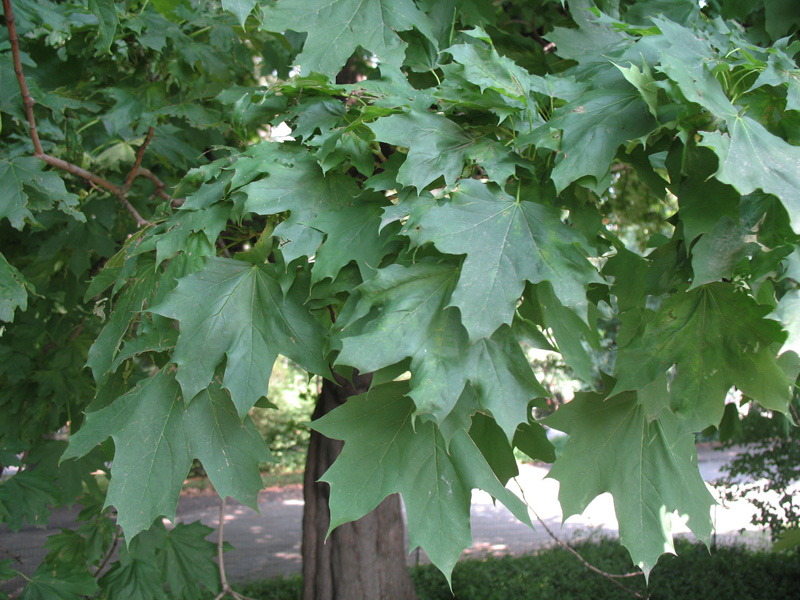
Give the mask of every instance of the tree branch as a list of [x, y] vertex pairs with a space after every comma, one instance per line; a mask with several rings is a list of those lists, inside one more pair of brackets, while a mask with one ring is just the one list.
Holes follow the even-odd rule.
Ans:
[[154, 129], [151, 125], [148, 130], [146, 137], [142, 145], [137, 152], [135, 163], [128, 175], [124, 184], [121, 189], [125, 194], [129, 190], [140, 169], [144, 153], [153, 136]]
[[9, 41], [11, 45], [14, 71], [16, 75], [21, 93], [30, 130], [30, 134], [34, 147], [34, 153], [36, 157], [44, 154], [36, 127], [33, 109], [35, 102], [31, 95], [24, 76], [20, 57], [19, 42], [11, 0], [3, 0], [4, 13], [6, 20], [6, 25], [9, 32]]
[[562, 540], [551, 530], [526, 499], [524, 491], [515, 476], [514, 480], [520, 490], [524, 502], [529, 510], [536, 518], [551, 538], [560, 546], [572, 554], [587, 568], [605, 578], [626, 592], [641, 600], [647, 600], [648, 596], [646, 597], [636, 591], [629, 588], [617, 580], [623, 578], [628, 578], [643, 575], [642, 571], [625, 574], [612, 574], [604, 571], [593, 565], [587, 561], [571, 546]]
[[[69, 162], [45, 153], [39, 137], [33, 108], [35, 103], [28, 88], [22, 67], [20, 55], [19, 40], [11, 0], [2, 0], [12, 53], [13, 66], [21, 93], [34, 149], [34, 156], [47, 164], [82, 178], [97, 186], [112, 192], [134, 218], [138, 226], [148, 225], [149, 221], [143, 218], [125, 197], [129, 187], [128, 182], [121, 187], [97, 175]], [[136, 163], [129, 177], [130, 181], [134, 179], [139, 168], [144, 151], [152, 136], [153, 127], [151, 127], [146, 140], [139, 152]]]

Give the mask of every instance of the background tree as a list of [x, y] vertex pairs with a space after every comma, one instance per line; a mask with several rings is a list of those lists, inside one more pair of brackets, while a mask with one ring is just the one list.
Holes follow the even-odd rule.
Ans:
[[[0, 181], [2, 364], [2, 463], [19, 469], [0, 488], [0, 514], [12, 526], [46, 517], [48, 506], [81, 498], [86, 525], [50, 539], [53, 551], [27, 587], [27, 598], [55, 588], [61, 596], [160, 597], [193, 597], [221, 585], [200, 525], [163, 529], [158, 516], [173, 518], [180, 488], [194, 457], [200, 460], [219, 493], [253, 506], [261, 482], [256, 465], [270, 454], [247, 414], [255, 404], [267, 405], [270, 368], [279, 354], [331, 382], [371, 373], [369, 388], [314, 422], [316, 432], [345, 442], [340, 456], [322, 478], [330, 484], [330, 527], [357, 520], [398, 491], [404, 498], [412, 547], [421, 546], [447, 576], [469, 541], [470, 489], [483, 488], [529, 524], [527, 508], [503, 486], [515, 474], [514, 447], [540, 459], [553, 454], [535, 410], [548, 398], [522, 347], [556, 350], [587, 389], [544, 421], [571, 436], [552, 468], [565, 516], [580, 512], [601, 492], [613, 494], [622, 542], [646, 574], [672, 545], [669, 516], [677, 510], [700, 539], [709, 539], [711, 498], [697, 472], [694, 433], [721, 424], [727, 391], [733, 386], [766, 409], [787, 414], [799, 368], [795, 337], [800, 160], [798, 149], [797, 9], [788, 0], [749, 3], [681, 0], [487, 3], [449, 0], [221, 1], [3, 0], [7, 37], [0, 41], [0, 110], [3, 120]], [[630, 235], [632, 193], [648, 207]], [[90, 475], [112, 460], [107, 493]], [[287, 122], [292, 136], [280, 144], [269, 132]], [[597, 365], [592, 350], [611, 350], [614, 361]], [[121, 535], [126, 537], [119, 562], [107, 563]]]

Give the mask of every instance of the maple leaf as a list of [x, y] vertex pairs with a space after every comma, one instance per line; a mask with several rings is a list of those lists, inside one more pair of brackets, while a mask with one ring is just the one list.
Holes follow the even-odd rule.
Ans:
[[244, 417], [256, 401], [267, 394], [271, 369], [279, 353], [289, 357], [309, 371], [322, 374], [329, 374], [322, 345], [325, 328], [303, 305], [307, 292], [299, 284], [292, 287], [285, 296], [280, 284], [281, 269], [275, 264], [258, 265], [222, 258], [208, 258], [203, 270], [184, 277], [162, 303], [149, 310], [154, 313], [180, 321], [181, 329], [172, 359], [178, 366], [177, 379], [180, 383], [187, 403], [210, 382], [223, 357], [227, 356], [223, 386], [229, 390], [239, 413]]
[[14, 312], [18, 308], [24, 311], [27, 309], [28, 289], [35, 293], [33, 287], [27, 282], [22, 274], [6, 260], [2, 253], [0, 253], [0, 320], [7, 322], [13, 322], [14, 318]]
[[368, 125], [379, 141], [409, 147], [409, 152], [405, 161], [398, 171], [397, 179], [399, 183], [416, 187], [420, 191], [441, 176], [449, 186], [454, 184], [461, 174], [466, 154], [474, 141], [463, 128], [443, 115], [413, 109], [411, 112], [383, 117]]
[[585, 288], [589, 283], [602, 281], [580, 249], [582, 242], [580, 235], [563, 223], [555, 209], [532, 201], [517, 201], [495, 188], [474, 180], [461, 181], [450, 201], [433, 206], [416, 217], [412, 216], [404, 229], [416, 243], [431, 242], [442, 252], [467, 255], [451, 303], [460, 308], [463, 321], [472, 341], [490, 336], [501, 324], [511, 324], [516, 304], [522, 293], [526, 280], [532, 283], [550, 281], [560, 301], [585, 319], [587, 312]]
[[614, 392], [638, 389], [645, 386], [673, 365], [678, 368], [670, 388], [673, 407], [699, 430], [719, 423], [723, 412], [726, 393], [734, 385], [767, 408], [786, 412], [791, 396], [791, 381], [777, 363], [769, 346], [784, 339], [778, 322], [763, 318], [771, 309], [756, 304], [752, 298], [728, 283], [711, 283], [668, 298], [647, 325], [645, 330], [629, 344], [620, 348], [615, 367], [618, 378]]
[[337, 337], [343, 346], [335, 363], [353, 366], [366, 373], [400, 362], [407, 357], [411, 358], [411, 396], [422, 414], [431, 414], [439, 422], [452, 410], [466, 383], [465, 359], [468, 347], [466, 332], [462, 326], [456, 309], [446, 307], [458, 273], [451, 264], [432, 261], [422, 261], [409, 266], [393, 265], [379, 271], [376, 276], [358, 287], [362, 295], [354, 307], [354, 315], [344, 312], [337, 322]]
[[703, 133], [702, 145], [712, 148], [719, 158], [719, 168], [715, 176], [721, 181], [730, 184], [742, 194], [749, 194], [758, 189], [776, 196], [780, 199], [789, 214], [793, 230], [800, 233], [800, 167], [800, 149], [779, 138], [768, 131], [761, 124], [747, 116], [737, 116], [729, 120], [727, 135], [719, 132]]
[[[605, 492], [612, 494], [620, 532], [620, 541], [629, 551], [633, 560], [647, 575], [665, 551], [674, 552], [671, 534], [670, 515], [675, 511], [688, 516], [688, 525], [698, 538], [709, 543], [712, 527], [710, 508], [715, 502], [705, 485], [698, 470], [694, 436], [660, 399], [649, 409], [641, 391], [639, 397], [629, 392], [606, 399], [595, 393], [580, 393], [570, 402], [560, 407], [555, 414], [545, 420], [546, 424], [571, 435], [562, 453], [547, 475], [560, 482], [559, 497], [565, 519], [572, 515], [581, 513], [595, 497]], [[659, 381], [663, 389], [661, 396], [666, 396], [666, 378]]]
[[580, 98], [556, 110], [549, 121], [534, 131], [538, 145], [554, 130], [562, 130], [557, 164], [550, 175], [559, 193], [571, 183], [583, 177], [589, 176], [599, 183], [607, 177], [619, 147], [647, 136], [657, 128], [657, 123], [637, 90], [631, 86], [627, 88], [614, 88], [591, 90], [582, 94]]
[[116, 449], [106, 504], [115, 506], [119, 513], [118, 523], [129, 540], [149, 527], [158, 516], [164, 516], [173, 521], [181, 487], [194, 458], [201, 460], [211, 481], [221, 497], [231, 496], [256, 509], [257, 490], [261, 487], [258, 463], [272, 460], [269, 450], [248, 416], [242, 423], [229, 396], [215, 380], [188, 405], [182, 400], [181, 390], [172, 373], [163, 370], [103, 409], [88, 414], [84, 425], [72, 438], [61, 460], [82, 456], [109, 436], [114, 439]]
[[463, 430], [455, 434], [447, 449], [442, 435], [433, 423], [422, 423], [412, 428], [414, 404], [406, 395], [408, 382], [392, 382], [375, 388], [363, 395], [350, 398], [346, 404], [312, 423], [312, 427], [329, 437], [346, 440], [342, 454], [321, 479], [330, 484], [331, 530], [340, 524], [360, 518], [391, 493], [401, 492], [406, 507], [411, 548], [421, 546], [431, 560], [449, 578], [458, 556], [472, 543], [469, 522], [470, 493], [473, 488], [483, 489], [505, 504], [517, 518], [531, 525], [525, 505], [500, 483], [473, 440]]
[[381, 61], [399, 67], [404, 60], [406, 44], [395, 32], [416, 28], [430, 39], [436, 41], [427, 17], [411, 0], [289, 0], [283, 0], [263, 8], [263, 29], [281, 32], [288, 29], [309, 34], [302, 51], [297, 58], [303, 75], [314, 71], [322, 73], [333, 79], [359, 45], [375, 54]]

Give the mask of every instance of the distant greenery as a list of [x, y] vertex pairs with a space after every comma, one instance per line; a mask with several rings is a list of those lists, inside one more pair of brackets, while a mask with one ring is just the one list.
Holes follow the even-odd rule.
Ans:
[[250, 412], [253, 421], [276, 459], [276, 463], [265, 463], [260, 465], [261, 471], [273, 474], [280, 474], [302, 472], [305, 466], [306, 455], [310, 430], [307, 424], [311, 417], [318, 390], [318, 381], [316, 377], [310, 379], [305, 371], [299, 368], [291, 361], [282, 356], [275, 362], [270, 380], [268, 399], [276, 408], [264, 408], [257, 405]]
[[[520, 557], [506, 557], [458, 562], [453, 573], [453, 588], [451, 592], [443, 575], [430, 564], [411, 569], [419, 600], [621, 600], [635, 597], [599, 575], [589, 571], [569, 553], [559, 548], [551, 548], [536, 554]], [[718, 548], [712, 556], [702, 544], [677, 542], [679, 556], [664, 556], [650, 576], [649, 596], [650, 600], [729, 600], [781, 600], [797, 597], [797, 583], [800, 579], [800, 562], [796, 553], [774, 553], [749, 550], [740, 546]], [[607, 572], [620, 574], [628, 572], [631, 563], [627, 551], [614, 540], [578, 544], [577, 549], [587, 561]], [[243, 593], [256, 600], [299, 600], [303, 579], [298, 575], [249, 583], [240, 588]], [[620, 579], [625, 586], [647, 597], [643, 577]]]

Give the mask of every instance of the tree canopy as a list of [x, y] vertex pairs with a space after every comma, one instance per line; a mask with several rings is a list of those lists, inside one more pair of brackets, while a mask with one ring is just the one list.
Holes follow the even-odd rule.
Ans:
[[[5, 27], [0, 34], [0, 410], [0, 466], [17, 468], [0, 486], [0, 518], [12, 528], [46, 519], [49, 507], [79, 500], [86, 508], [82, 528], [50, 538], [48, 559], [29, 584], [24, 597], [164, 597], [163, 582], [175, 596], [191, 598], [219, 584], [200, 524], [164, 529], [159, 516], [173, 520], [182, 482], [197, 457], [220, 494], [253, 506], [261, 483], [257, 465], [272, 456], [247, 415], [253, 405], [268, 405], [271, 366], [280, 354], [320, 377], [374, 371], [372, 388], [311, 425], [329, 437], [345, 440], [344, 452], [324, 477], [331, 487], [331, 528], [369, 513], [388, 493], [403, 494], [410, 537], [447, 576], [470, 542], [470, 491], [483, 488], [529, 524], [527, 506], [504, 486], [515, 473], [514, 448], [542, 461], [555, 459], [543, 425], [571, 435], [549, 474], [559, 482], [564, 517], [579, 513], [600, 493], [612, 493], [622, 542], [646, 574], [672, 546], [671, 519], [676, 512], [702, 540], [710, 539], [712, 499], [697, 470], [694, 434], [737, 416], [724, 406], [732, 387], [769, 410], [787, 413], [800, 367], [799, 237], [800, 229], [800, 11], [792, 1], [603, 0], [482, 2], [470, 0], [3, 0]], [[559, 352], [584, 389], [544, 420], [548, 396], [525, 354], [531, 348]], [[105, 563], [119, 536], [108, 508], [113, 505], [126, 543], [111, 570]], [[107, 490], [91, 475], [111, 463]], [[338, 83], [342, 69], [357, 72], [356, 83]], [[12, 560], [0, 561], [0, 576], [13, 574]]]

